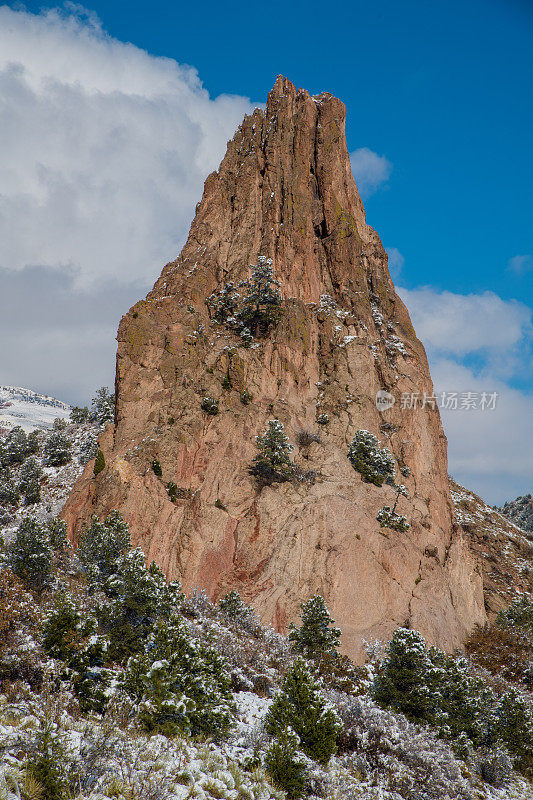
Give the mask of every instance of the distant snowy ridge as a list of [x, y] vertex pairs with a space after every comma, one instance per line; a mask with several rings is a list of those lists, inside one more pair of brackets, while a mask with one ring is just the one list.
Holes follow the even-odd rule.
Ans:
[[9, 429], [19, 425], [27, 432], [36, 429], [50, 429], [55, 418], [60, 417], [66, 419], [70, 416], [71, 406], [55, 398], [21, 387], [15, 387], [0, 385], [0, 428]]

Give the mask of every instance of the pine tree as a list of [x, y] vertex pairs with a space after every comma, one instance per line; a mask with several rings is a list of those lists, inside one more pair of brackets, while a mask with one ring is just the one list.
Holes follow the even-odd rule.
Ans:
[[62, 431], [57, 431], [50, 436], [45, 445], [44, 450], [44, 456], [48, 464], [52, 466], [61, 466], [67, 464], [71, 459], [71, 443], [67, 436]]
[[327, 653], [337, 653], [341, 632], [339, 628], [334, 627], [332, 619], [322, 596], [317, 594], [301, 605], [301, 615], [302, 625], [298, 629], [294, 624], [290, 625], [289, 639], [293, 644], [297, 652], [301, 653], [307, 658], [315, 658]]
[[385, 480], [394, 480], [395, 471], [393, 456], [387, 448], [381, 448], [380, 443], [376, 436], [365, 430], [359, 430], [354, 437], [349, 447], [348, 456], [354, 468], [359, 471], [364, 481], [381, 486]]
[[268, 426], [264, 434], [255, 437], [258, 454], [254, 459], [250, 470], [251, 474], [266, 481], [282, 481], [290, 479], [294, 472], [294, 465], [290, 458], [290, 452], [294, 449], [285, 434], [283, 425], [278, 419], [268, 421]]
[[45, 527], [30, 517], [26, 517], [19, 526], [15, 536], [8, 549], [8, 556], [9, 564], [14, 574], [18, 576], [28, 587], [40, 591], [50, 584], [53, 558], [53, 552], [48, 533]]
[[54, 551], [59, 552], [63, 552], [71, 547], [67, 537], [67, 526], [64, 521], [55, 517], [48, 520], [46, 524], [48, 531], [50, 543]]
[[7, 460], [8, 464], [20, 464], [24, 461], [28, 454], [28, 445], [26, 433], [24, 431], [21, 426], [15, 426], [8, 434], [5, 441], [5, 447]]
[[515, 689], [511, 689], [502, 696], [495, 713], [492, 730], [492, 734], [495, 739], [502, 741], [515, 761], [518, 768], [529, 777], [533, 777], [533, 712], [527, 701], [519, 695]]
[[17, 507], [19, 500], [19, 492], [17, 484], [12, 479], [8, 468], [0, 469], [0, 506], [9, 507]]
[[152, 635], [146, 645], [145, 653], [129, 659], [122, 683], [124, 689], [136, 703], [141, 723], [147, 730], [172, 735], [179, 731], [188, 731], [193, 735], [214, 735], [223, 738], [231, 726], [234, 712], [228, 666], [214, 651], [192, 640], [187, 633], [183, 619], [177, 615], [172, 615], [169, 620], [156, 622]]
[[242, 324], [250, 329], [252, 333], [265, 332], [270, 324], [274, 324], [279, 321], [282, 298], [279, 288], [280, 284], [275, 278], [272, 266], [272, 260], [259, 255], [257, 265], [251, 265], [251, 278], [241, 284], [246, 289], [239, 315]]
[[74, 406], [71, 410], [70, 417], [71, 421], [76, 424], [85, 424], [89, 419], [89, 411], [87, 407], [80, 407]]
[[219, 601], [219, 607], [224, 616], [231, 622], [237, 623], [246, 628], [254, 627], [256, 622], [253, 609], [244, 602], [237, 591], [232, 590]]
[[336, 750], [336, 741], [342, 726], [334, 710], [329, 707], [319, 692], [318, 686], [303, 658], [298, 658], [283, 678], [281, 689], [272, 704], [265, 718], [265, 730], [271, 735], [277, 737], [290, 727], [299, 738], [302, 751], [310, 758], [325, 765]]
[[280, 731], [267, 750], [265, 756], [264, 764], [267, 773], [275, 787], [284, 791], [289, 800], [296, 800], [304, 795], [307, 772], [308, 772], [306, 763], [298, 749], [300, 743], [298, 737], [291, 728]]
[[54, 598], [54, 609], [43, 625], [43, 650], [52, 658], [62, 661], [66, 668], [59, 678], [70, 682], [79, 701], [81, 710], [103, 712], [108, 702], [106, 693], [111, 677], [110, 672], [106, 669], [108, 644], [105, 638], [97, 634], [97, 620], [85, 612], [83, 616], [70, 599], [62, 594]]
[[501, 626], [510, 626], [524, 629], [530, 633], [533, 633], [533, 602], [524, 596], [515, 601], [504, 611], [499, 612], [497, 619], [497, 624]]
[[431, 693], [431, 685], [434, 681], [432, 665], [423, 636], [418, 631], [401, 628], [395, 631], [388, 646], [387, 655], [373, 687], [373, 698], [379, 705], [404, 714], [410, 719], [416, 722], [435, 722], [435, 700]]
[[27, 437], [27, 446], [29, 455], [34, 455], [38, 453], [40, 449], [40, 436], [38, 431], [34, 430], [29, 433]]
[[241, 302], [241, 298], [238, 291], [233, 282], [227, 282], [218, 293], [214, 293], [206, 299], [207, 304], [213, 311], [214, 318], [221, 324], [229, 324], [230, 326], [239, 325], [239, 323], [235, 316]]
[[130, 539], [129, 528], [118, 511], [112, 511], [102, 523], [97, 517], [93, 516], [90, 525], [83, 530], [81, 535], [77, 553], [79, 559], [90, 579], [100, 585], [117, 572], [119, 558], [130, 546]]
[[101, 424], [113, 420], [114, 416], [115, 398], [114, 394], [111, 393], [107, 387], [102, 387], [97, 390], [95, 397], [92, 400], [91, 418]]
[[178, 608], [183, 598], [180, 584], [176, 582], [167, 583], [164, 574], [154, 561], [148, 569], [145, 564], [145, 557], [141, 547], [121, 554], [116, 563], [116, 572], [110, 576], [102, 587], [109, 600], [102, 610], [101, 619], [104, 629], [108, 632], [112, 657], [118, 661], [142, 650], [146, 640], [156, 620], [169, 618]]
[[21, 468], [18, 488], [24, 499], [25, 505], [29, 505], [39, 503], [41, 498], [40, 489], [40, 482], [42, 475], [42, 469], [34, 457], [26, 459]]

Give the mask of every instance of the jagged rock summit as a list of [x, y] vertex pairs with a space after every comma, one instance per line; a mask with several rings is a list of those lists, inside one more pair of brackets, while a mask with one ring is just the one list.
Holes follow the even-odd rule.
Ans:
[[[362, 638], [385, 637], [401, 624], [419, 629], [428, 639], [449, 650], [459, 646], [470, 629], [485, 620], [481, 580], [458, 527], [454, 525], [447, 476], [446, 442], [436, 408], [401, 409], [401, 392], [433, 393], [426, 356], [389, 276], [386, 254], [377, 234], [368, 225], [351, 170], [344, 131], [345, 104], [327, 93], [314, 97], [279, 76], [265, 108], [245, 118], [230, 144], [218, 171], [208, 177], [186, 244], [177, 260], [165, 266], [152, 291], [123, 317], [119, 326], [116, 380], [116, 421], [100, 439], [106, 467], [95, 479], [90, 463], [64, 510], [74, 538], [88, 515], [118, 508], [131, 525], [134, 539], [172, 578], [179, 577], [188, 591], [198, 586], [215, 599], [235, 587], [265, 621], [282, 630], [296, 617], [300, 603], [320, 591], [342, 631], [342, 650], [360, 659]], [[260, 255], [270, 258], [284, 298], [280, 322], [246, 348], [240, 335], [212, 319], [206, 299], [226, 282], [246, 279]], [[394, 504], [393, 488], [364, 482], [347, 457], [349, 443], [360, 428], [371, 431], [394, 455], [397, 481], [406, 484], [410, 498], [400, 497], [398, 509], [411, 523], [404, 533], [381, 527], [375, 518], [381, 507]], [[309, 478], [260, 487], [248, 469], [257, 451], [254, 438], [276, 417], [295, 447], [291, 457]], [[380, 388], [392, 393], [398, 402], [382, 412], [376, 408], [375, 395]], [[204, 396], [218, 401], [218, 414], [212, 416], [201, 408]], [[319, 442], [300, 436], [303, 431], [320, 436]], [[153, 473], [154, 459], [161, 465], [162, 476]], [[171, 500], [166, 484], [175, 484]]]

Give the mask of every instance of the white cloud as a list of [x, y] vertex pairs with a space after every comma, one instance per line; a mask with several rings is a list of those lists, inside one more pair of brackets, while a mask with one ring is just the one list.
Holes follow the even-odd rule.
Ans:
[[471, 392], [477, 395], [478, 406], [482, 392], [498, 394], [495, 410], [440, 409], [448, 439], [449, 471], [458, 481], [481, 494], [489, 502], [497, 504], [532, 490], [533, 451], [529, 445], [533, 438], [533, 395], [513, 387], [513, 378], [530, 372], [532, 333], [530, 308], [515, 301], [506, 301], [492, 293], [462, 295], [425, 288], [412, 290], [398, 289], [409, 309], [417, 334], [426, 346], [436, 393], [447, 392]]
[[394, 279], [398, 278], [405, 262], [405, 259], [402, 253], [395, 247], [385, 247], [388, 257], [388, 265], [391, 276]]
[[533, 256], [526, 254], [524, 255], [517, 255], [511, 258], [508, 263], [508, 269], [517, 274], [522, 275], [533, 270]]
[[350, 155], [350, 159], [353, 173], [361, 196], [365, 199], [375, 193], [379, 187], [386, 183], [392, 171], [392, 165], [385, 156], [380, 156], [368, 148], [364, 147], [353, 151]]
[[201, 84], [195, 70], [165, 58], [156, 58], [130, 44], [119, 42], [104, 33], [95, 17], [52, 11], [37, 15], [0, 7], [0, 212], [1, 268], [12, 270], [38, 265], [75, 270], [77, 285], [89, 286], [110, 278], [126, 282], [138, 280], [149, 286], [165, 263], [178, 255], [207, 173], [217, 168], [226, 146], [243, 117], [253, 107], [246, 98], [226, 96], [211, 99]]
[[244, 97], [222, 96], [211, 100], [194, 69], [165, 58], [156, 58], [134, 46], [117, 41], [106, 34], [95, 16], [71, 4], [67, 13], [55, 10], [36, 15], [0, 6], [0, 330], [0, 382], [29, 386], [73, 402], [86, 402], [97, 385], [113, 383], [116, 327], [122, 314], [150, 288], [164, 264], [179, 254], [207, 175], [218, 166], [228, 141], [252, 104]]
[[418, 335], [427, 346], [440, 352], [461, 356], [477, 352], [495, 356], [503, 353], [507, 354], [514, 347], [531, 331], [531, 309], [519, 302], [513, 300], [505, 301], [494, 293], [489, 291], [479, 294], [462, 295], [446, 291], [439, 292], [428, 286], [412, 290], [398, 289], [415, 322]]

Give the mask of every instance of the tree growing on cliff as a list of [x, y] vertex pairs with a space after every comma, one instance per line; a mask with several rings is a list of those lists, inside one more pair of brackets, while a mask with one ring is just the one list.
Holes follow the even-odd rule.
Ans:
[[320, 693], [317, 683], [304, 659], [298, 657], [284, 677], [280, 689], [265, 717], [265, 731], [276, 738], [289, 728], [299, 737], [301, 750], [310, 758], [324, 765], [337, 750], [336, 741], [342, 726], [334, 710], [330, 708]]
[[290, 625], [289, 639], [293, 644], [297, 652], [301, 653], [307, 658], [316, 658], [326, 653], [336, 653], [340, 641], [341, 631], [333, 625], [334, 621], [330, 615], [323, 597], [318, 594], [301, 605], [301, 625], [298, 629], [294, 624]]
[[253, 461], [250, 472], [265, 483], [288, 480], [294, 475], [294, 464], [289, 457], [293, 447], [285, 434], [283, 425], [278, 419], [269, 420], [266, 431], [255, 439], [258, 452]]
[[393, 456], [387, 448], [381, 448], [381, 444], [375, 435], [366, 430], [358, 430], [350, 444], [348, 452], [348, 457], [354, 467], [361, 475], [364, 481], [381, 486], [385, 480], [394, 480], [395, 470]]
[[256, 265], [251, 265], [251, 277], [239, 285], [246, 289], [239, 315], [244, 326], [248, 327], [253, 334], [264, 333], [271, 324], [275, 324], [279, 321], [282, 298], [279, 288], [281, 284], [275, 278], [272, 266], [272, 260], [260, 255]]

